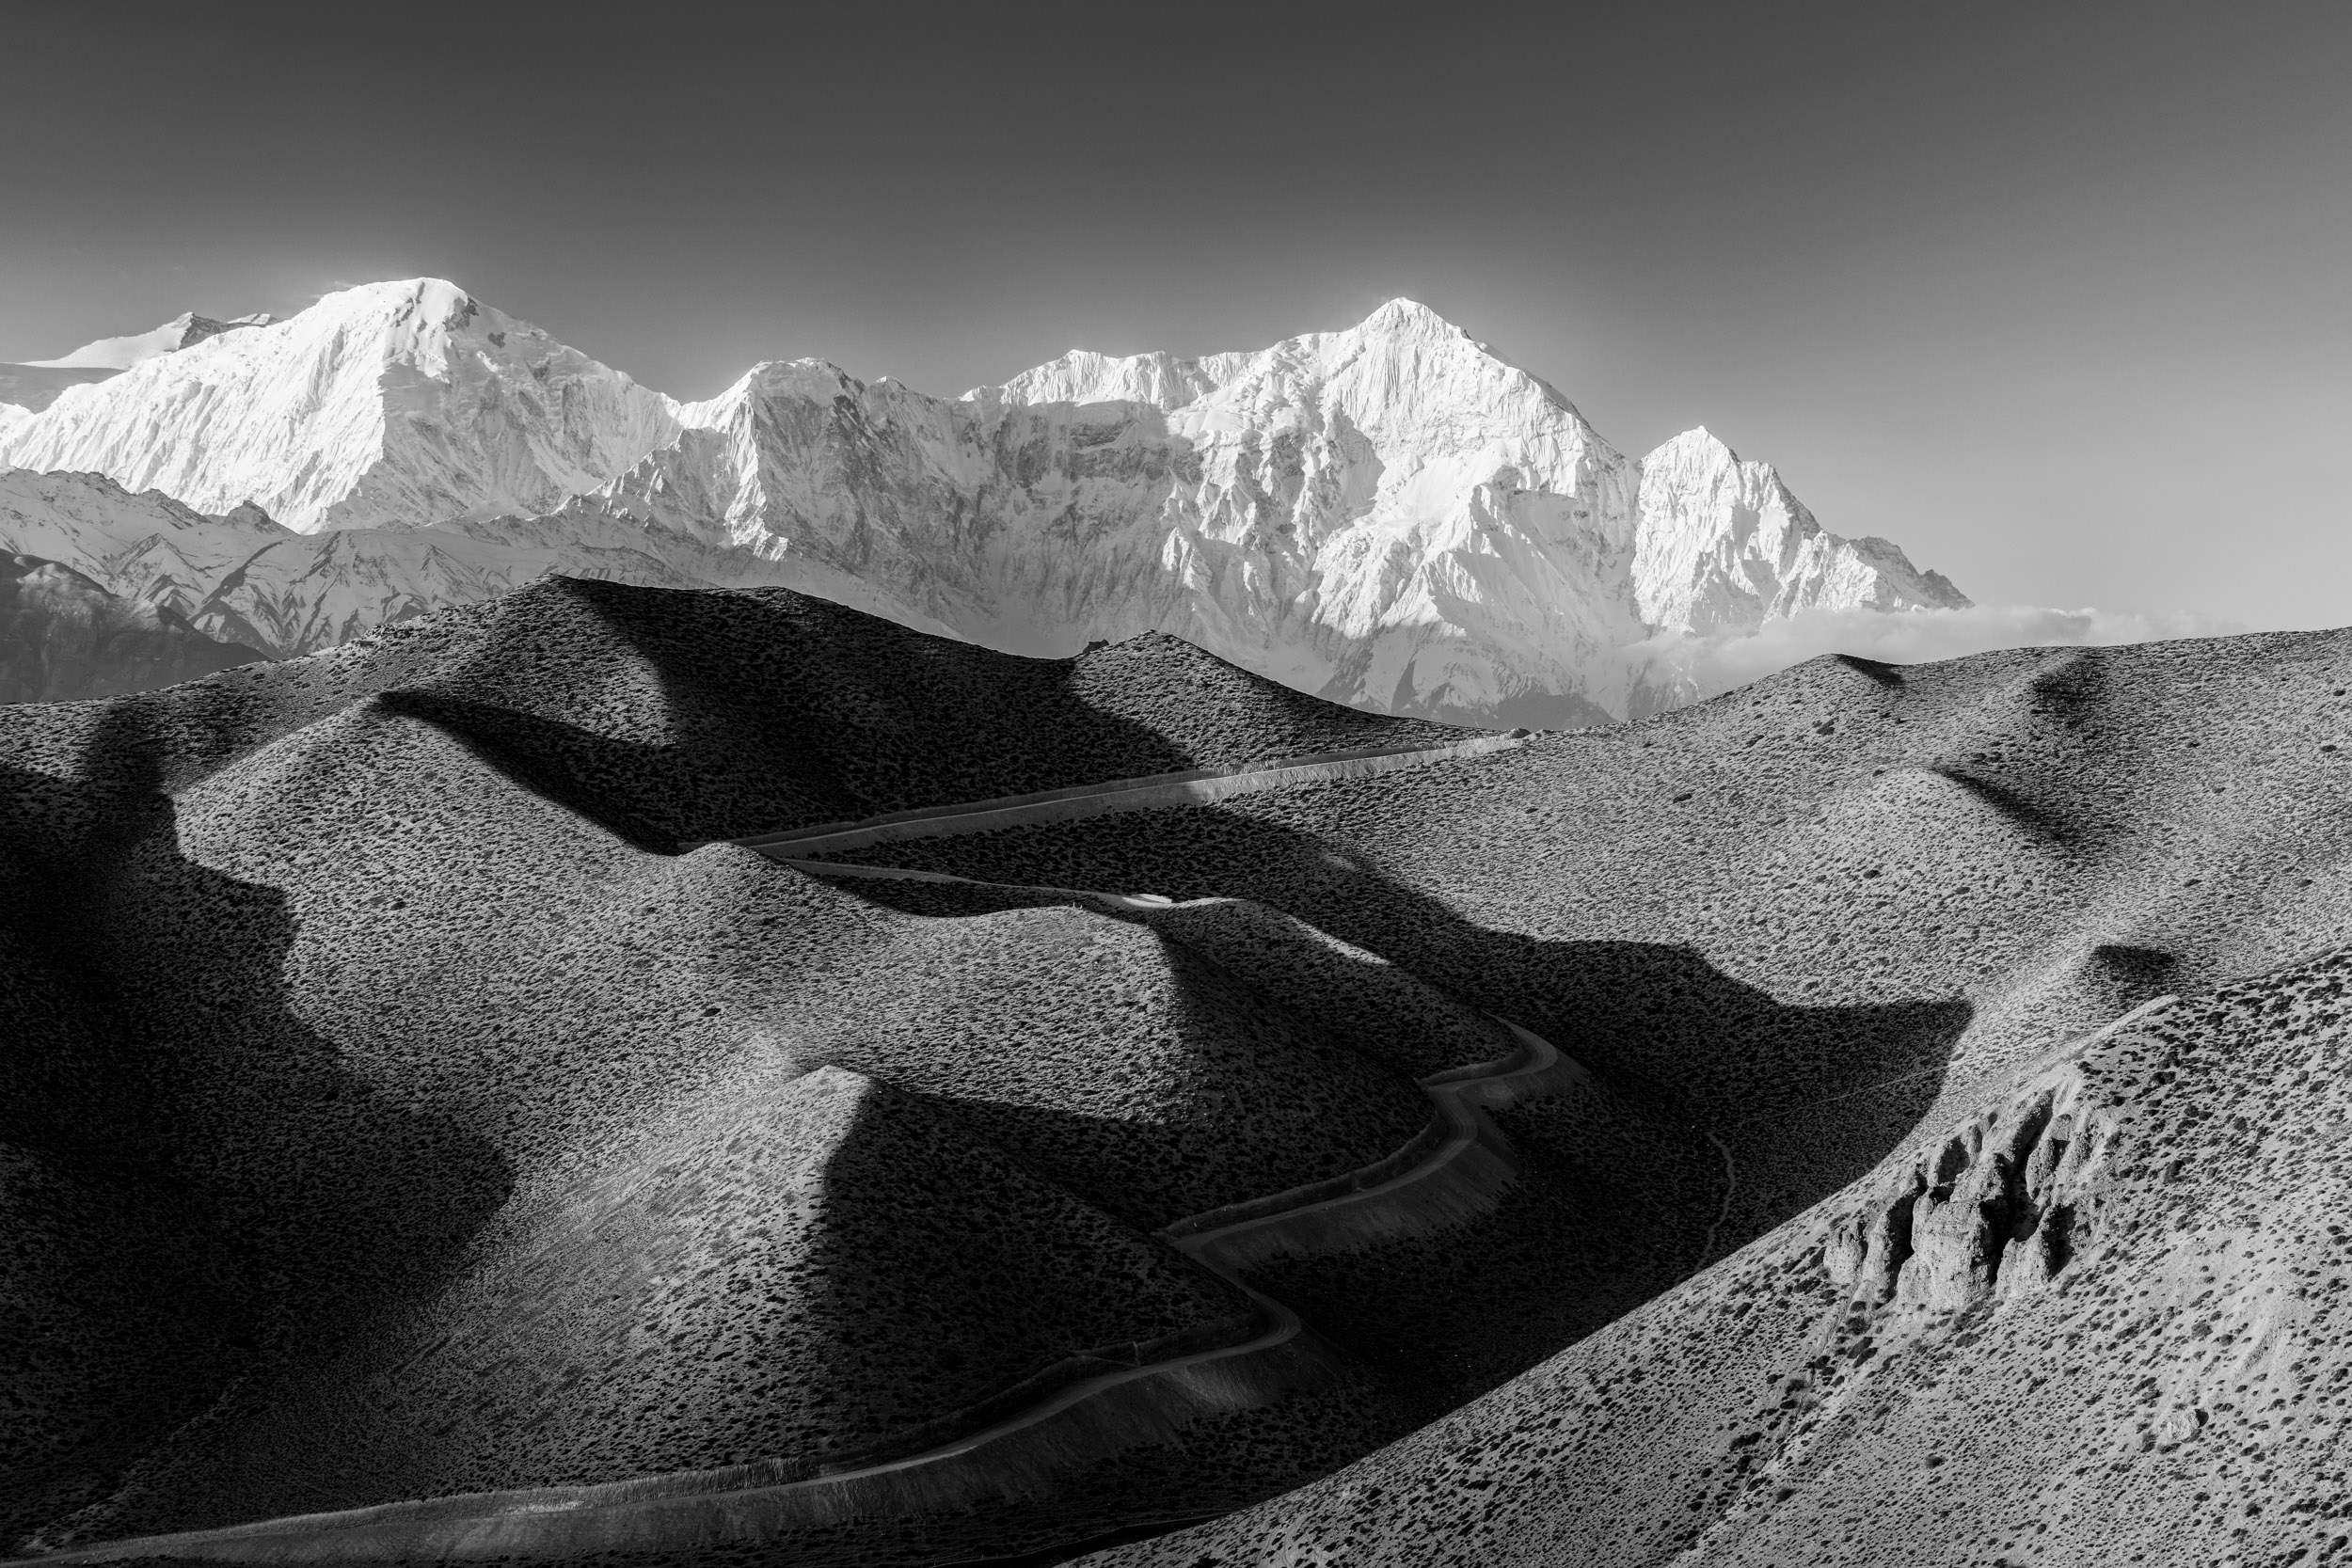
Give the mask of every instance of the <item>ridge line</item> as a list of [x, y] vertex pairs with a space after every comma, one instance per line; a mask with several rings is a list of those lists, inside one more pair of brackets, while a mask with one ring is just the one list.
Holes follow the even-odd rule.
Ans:
[[917, 808], [868, 817], [681, 847], [690, 850], [712, 842], [730, 843], [779, 858], [771, 851], [788, 848], [811, 855], [853, 849], [886, 841], [961, 834], [1115, 812], [1208, 802], [1232, 795], [1375, 774], [1515, 749], [1525, 743], [1526, 733], [1481, 736], [1442, 747], [1380, 748], [1308, 754], [1271, 762], [1137, 776], [1008, 797]]
[[[1286, 1305], [1243, 1280], [1243, 1269], [1289, 1250], [1337, 1250], [1383, 1237], [1445, 1227], [1486, 1208], [1517, 1179], [1517, 1156], [1486, 1110], [1589, 1075], [1533, 1031], [1496, 1016], [1519, 1044], [1504, 1057], [1430, 1074], [1417, 1083], [1433, 1102], [1433, 1122], [1404, 1148], [1422, 1145], [1443, 1129], [1431, 1153], [1394, 1175], [1332, 1193], [1332, 1184], [1391, 1169], [1403, 1148], [1343, 1176], [1289, 1190], [1304, 1203], [1190, 1231], [1254, 1200], [1180, 1220], [1156, 1234], [1249, 1299], [1266, 1328], [1243, 1342], [1185, 1353], [1067, 1384], [1027, 1408], [922, 1451], [850, 1469], [771, 1482], [752, 1479], [768, 1462], [579, 1486], [516, 1489], [386, 1503], [89, 1544], [12, 1561], [100, 1561], [173, 1555], [246, 1562], [386, 1562], [427, 1555], [443, 1560], [524, 1557], [558, 1560], [601, 1549], [662, 1544], [667, 1523], [714, 1543], [713, 1527], [748, 1540], [858, 1513], [915, 1513], [1002, 1489], [1019, 1477], [943, 1475], [944, 1487], [898, 1489], [887, 1484], [1028, 1433], [1105, 1394], [1161, 1381], [1200, 1413], [1253, 1407], [1265, 1398], [1327, 1381], [1343, 1366], [1340, 1354]], [[941, 875], [771, 858], [794, 869], [826, 874], [880, 875], [1079, 895], [1112, 911], [1140, 912], [1177, 907], [1159, 896], [986, 883]], [[1157, 1414], [1146, 1408], [1123, 1425], [1131, 1433]], [[1220, 1363], [1235, 1364], [1224, 1377], [1207, 1376]]]

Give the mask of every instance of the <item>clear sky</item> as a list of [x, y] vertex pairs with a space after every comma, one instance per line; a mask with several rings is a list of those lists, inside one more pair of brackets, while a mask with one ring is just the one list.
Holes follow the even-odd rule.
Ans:
[[2195, 612], [2254, 627], [2352, 624], [2352, 6], [2173, 4], [1339, 6], [644, 6], [153, 7], [13, 0], [0, 30], [0, 361], [49, 356], [181, 312], [290, 311], [340, 281], [439, 275], [665, 391], [707, 396], [756, 359], [813, 355], [950, 394], [1067, 350], [1213, 352], [1351, 324], [1390, 295], [1416, 296], [1568, 394], [1613, 442], [1635, 453], [1694, 423], [1772, 463], [1832, 530], [1888, 535], [1986, 604]]

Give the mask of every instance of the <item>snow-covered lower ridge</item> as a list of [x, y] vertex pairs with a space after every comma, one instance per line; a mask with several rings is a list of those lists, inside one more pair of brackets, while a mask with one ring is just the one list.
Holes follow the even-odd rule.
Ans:
[[[556, 526], [548, 519], [506, 518], [422, 529], [349, 529], [305, 535], [281, 527], [250, 504], [222, 515], [199, 514], [156, 490], [134, 494], [101, 475], [0, 469], [0, 552], [63, 562], [110, 593], [175, 615], [206, 636], [285, 657], [340, 644], [382, 626], [449, 606], [481, 602], [549, 574], [685, 588], [783, 582], [787, 573], [690, 539], [603, 523]], [[858, 584], [818, 584], [841, 589], [826, 596], [855, 604]], [[944, 626], [923, 625], [922, 629], [951, 635]]]
[[186, 312], [149, 332], [97, 341], [58, 358], [20, 363], [0, 363], [0, 450], [4, 450], [16, 427], [50, 404], [68, 388], [111, 379], [132, 366], [232, 331], [273, 324], [277, 318], [262, 312], [222, 322]]
[[1544, 725], [1636, 716], [1691, 696], [1690, 672], [1658, 654], [1661, 637], [1733, 637], [1810, 610], [1910, 610], [1968, 602], [1886, 542], [1828, 534], [1773, 473], [1696, 430], [1636, 462], [1610, 446], [1561, 394], [1415, 303], [1395, 300], [1352, 328], [1203, 358], [1073, 353], [998, 387], [942, 399], [814, 360], [761, 364], [710, 401], [676, 404], [439, 282], [421, 280], [346, 291], [283, 323], [223, 335], [64, 393], [40, 414], [0, 414], [0, 462], [95, 470], [219, 515], [249, 499], [294, 530], [431, 527], [432, 539], [271, 547], [226, 592], [251, 600], [242, 640], [287, 651], [549, 571], [725, 586], [783, 583], [922, 627], [1027, 654], [1062, 654], [1152, 629], [1178, 634], [1257, 673], [1357, 705], [1485, 723]]
[[550, 510], [571, 495], [601, 483], [677, 432], [673, 402], [438, 280], [418, 279], [345, 289], [280, 324], [247, 326], [144, 359], [110, 379], [65, 389], [42, 411], [0, 426], [0, 460], [23, 468], [100, 471], [131, 489], [159, 488], [199, 512], [222, 512], [250, 500], [299, 533], [350, 527], [405, 527]]
[[[100, 475], [18, 470], [0, 471], [0, 550], [61, 561], [116, 595], [172, 612], [207, 636], [284, 656], [333, 645], [384, 625], [448, 605], [490, 598], [542, 575], [551, 562], [548, 553], [514, 550], [449, 530], [351, 531], [307, 536], [288, 531], [250, 505], [218, 515], [201, 515], [156, 490], [135, 495]], [[659, 564], [647, 560], [630, 580], [658, 580]], [[577, 558], [561, 562], [577, 575], [595, 575]]]

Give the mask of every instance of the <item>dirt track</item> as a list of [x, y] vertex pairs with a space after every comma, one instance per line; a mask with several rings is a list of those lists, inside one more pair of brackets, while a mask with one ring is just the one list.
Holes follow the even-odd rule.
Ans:
[[[227, 1528], [115, 1541], [55, 1554], [42, 1560], [98, 1561], [161, 1556], [252, 1562], [564, 1558], [594, 1551], [664, 1550], [718, 1545], [870, 1515], [901, 1516], [951, 1510], [1025, 1491], [1086, 1456], [1162, 1437], [1204, 1414], [1248, 1408], [1346, 1376], [1346, 1357], [1313, 1334], [1291, 1308], [1243, 1281], [1242, 1271], [1277, 1256], [1308, 1256], [1442, 1229], [1488, 1211], [1518, 1176], [1517, 1155], [1486, 1113], [1589, 1076], [1542, 1037], [1501, 1020], [1518, 1048], [1493, 1061], [1435, 1073], [1422, 1081], [1436, 1108], [1431, 1127], [1396, 1153], [1344, 1176], [1185, 1218], [1162, 1231], [1170, 1243], [1252, 1298], [1260, 1312], [1261, 1331], [1236, 1344], [1159, 1346], [1160, 1355], [1088, 1375], [1043, 1379], [1039, 1401], [977, 1430], [890, 1462], [784, 1482], [759, 1464], [601, 1484], [485, 1493], [267, 1520]], [[1457, 752], [1448, 750], [1340, 754], [1177, 780], [1125, 780], [1013, 805], [1027, 821], [1175, 802], [1124, 800], [1203, 783], [1225, 794], [1349, 775], [1336, 769], [1422, 765]], [[767, 857], [810, 874], [976, 884], [938, 874], [832, 864], [777, 853], [842, 835], [824, 829], [750, 841]], [[900, 815], [898, 825], [953, 833], [997, 827], [1004, 801]], [[1183, 907], [1149, 894], [1027, 889], [1070, 894], [1143, 921]], [[1064, 1374], [1088, 1364], [1148, 1351], [1129, 1345], [1073, 1358]]]

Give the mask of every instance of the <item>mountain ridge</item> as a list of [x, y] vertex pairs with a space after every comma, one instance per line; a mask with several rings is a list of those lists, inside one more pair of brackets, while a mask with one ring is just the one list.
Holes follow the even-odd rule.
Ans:
[[1007, 651], [1053, 656], [1153, 629], [1185, 637], [1275, 680], [1361, 707], [1493, 724], [1608, 721], [1659, 710], [1695, 694], [1653, 641], [1668, 634], [1739, 635], [1807, 609], [1958, 609], [1967, 598], [1886, 541], [1825, 531], [1768, 465], [1746, 463], [1703, 429], [1634, 459], [1611, 446], [1556, 387], [1498, 356], [1424, 305], [1392, 300], [1352, 327], [1205, 356], [1066, 355], [994, 387], [946, 399], [816, 359], [761, 361], [714, 398], [681, 404], [434, 278], [348, 289], [283, 323], [240, 329], [151, 359], [0, 423], [0, 460], [24, 468], [87, 470], [219, 515], [250, 501], [298, 535], [351, 529], [440, 533], [466, 572], [432, 568], [432, 546], [360, 550], [367, 566], [317, 553], [292, 591], [343, 609], [280, 608], [269, 642], [303, 652], [420, 609], [489, 594], [551, 570], [665, 585], [790, 586]]
[[221, 335], [135, 364], [111, 379], [64, 390], [45, 410], [6, 431], [5, 460], [19, 467], [100, 471], [133, 489], [160, 488], [199, 511], [223, 511], [250, 500], [298, 533], [341, 527], [409, 526], [542, 510], [601, 480], [675, 431], [672, 402], [439, 280], [420, 277], [333, 293], [287, 321]]
[[57, 358], [25, 362], [31, 367], [48, 369], [86, 369], [121, 371], [158, 356], [190, 347], [208, 339], [243, 328], [274, 325], [278, 318], [265, 311], [222, 321], [205, 317], [191, 311], [185, 311], [146, 333], [97, 340]]

